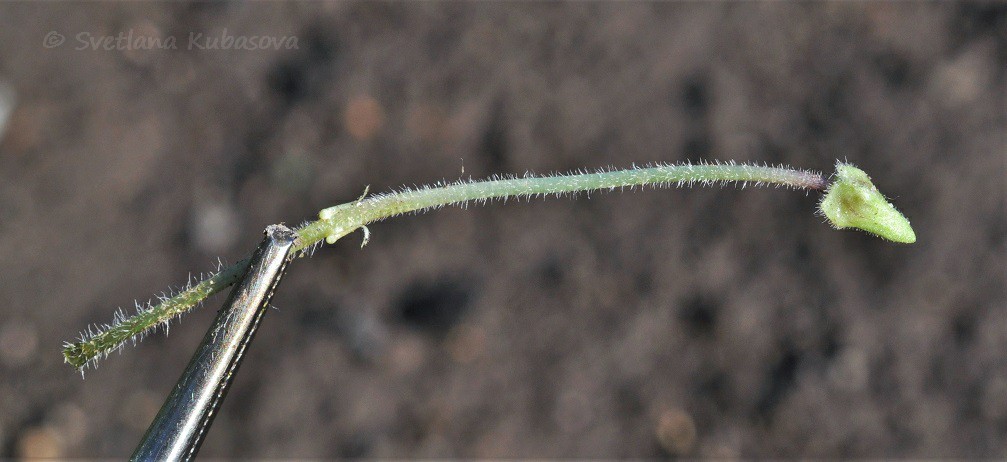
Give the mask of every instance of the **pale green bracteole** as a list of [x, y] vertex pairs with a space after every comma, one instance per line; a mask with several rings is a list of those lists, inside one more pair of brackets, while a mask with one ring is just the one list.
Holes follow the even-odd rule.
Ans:
[[852, 165], [844, 163], [837, 163], [835, 177], [819, 205], [820, 212], [825, 215], [836, 229], [856, 228], [889, 240], [894, 242], [910, 244], [916, 242], [916, 235], [907, 218], [894, 207], [877, 189], [864, 171]]

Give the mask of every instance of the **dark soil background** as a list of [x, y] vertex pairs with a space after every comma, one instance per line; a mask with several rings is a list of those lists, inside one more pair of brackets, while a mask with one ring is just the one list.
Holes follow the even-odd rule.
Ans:
[[[913, 246], [895, 245], [859, 232], [835, 232], [812, 214], [818, 195], [782, 190], [661, 190], [438, 211], [376, 224], [370, 244], [361, 251], [359, 232], [292, 265], [201, 455], [225, 457], [716, 457], [1007, 456], [1007, 339], [1005, 245], [1007, 5], [979, 3], [432, 3], [6, 3], [0, 6], [0, 74], [6, 118], [0, 149], [0, 456], [124, 457], [132, 451], [224, 299], [221, 295], [170, 328], [80, 374], [63, 363], [59, 347], [90, 323], [109, 322], [114, 309], [185, 283], [186, 277], [247, 256], [271, 222], [301, 223], [325, 207], [357, 198], [367, 184], [373, 191], [458, 177], [705, 159], [730, 159], [787, 164], [830, 172], [837, 157], [858, 164], [912, 221], [920, 240]], [[297, 50], [188, 49], [188, 34], [297, 37]], [[79, 50], [78, 33], [98, 37], [176, 37], [178, 50]], [[66, 38], [57, 48], [43, 46], [51, 30]]]

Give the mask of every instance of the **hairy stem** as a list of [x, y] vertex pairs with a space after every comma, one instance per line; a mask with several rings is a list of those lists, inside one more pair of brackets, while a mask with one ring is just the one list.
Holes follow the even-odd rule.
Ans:
[[[449, 205], [459, 205], [496, 199], [543, 197], [641, 186], [664, 187], [736, 183], [759, 186], [770, 185], [809, 190], [826, 189], [827, 182], [820, 173], [781, 167], [757, 166], [730, 162], [649, 166], [622, 170], [607, 170], [558, 175], [499, 178], [482, 181], [462, 181], [380, 194], [322, 210], [318, 220], [307, 224], [297, 230], [298, 238], [295, 250], [307, 251], [323, 239], [330, 243], [358, 229], [364, 228], [367, 224], [410, 212], [420, 212]], [[238, 280], [247, 268], [246, 260], [224, 269], [201, 282], [155, 304], [139, 308], [135, 316], [128, 318], [119, 311], [110, 325], [90, 327], [76, 342], [65, 344], [63, 351], [66, 362], [80, 369], [120, 347], [131, 339], [136, 340], [155, 327], [167, 324], [170, 320], [191, 309], [211, 295], [221, 291]]]
[[104, 326], [90, 326], [87, 331], [80, 335], [79, 341], [65, 344], [63, 350], [65, 361], [76, 367], [81, 368], [100, 357], [104, 357], [119, 348], [132, 338], [135, 343], [154, 327], [161, 325], [167, 326], [168, 321], [188, 311], [210, 296], [225, 289], [239, 280], [247, 269], [250, 260], [246, 259], [225, 268], [196, 284], [181, 291], [173, 296], [161, 299], [159, 303], [138, 307], [136, 314], [128, 318], [121, 310], [116, 312], [112, 323]]
[[641, 186], [663, 187], [720, 184], [737, 181], [744, 184], [785, 186], [800, 189], [823, 189], [827, 183], [820, 174], [780, 167], [742, 165], [730, 164], [670, 165], [575, 174], [517, 178], [505, 178], [486, 181], [463, 181], [441, 186], [427, 187], [377, 195], [368, 199], [324, 209], [319, 214], [321, 220], [300, 229], [302, 238], [310, 244], [324, 237], [330, 244], [366, 224], [398, 215], [451, 205], [500, 199], [572, 194], [582, 192]]

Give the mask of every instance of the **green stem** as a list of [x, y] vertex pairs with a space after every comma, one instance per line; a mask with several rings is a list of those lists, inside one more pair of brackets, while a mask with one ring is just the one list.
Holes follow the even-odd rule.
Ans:
[[65, 344], [63, 350], [65, 361], [78, 369], [118, 349], [132, 338], [136, 344], [147, 332], [160, 325], [167, 326], [170, 320], [190, 310], [210, 296], [225, 289], [239, 280], [247, 269], [249, 260], [245, 259], [220, 271], [171, 297], [163, 299], [156, 305], [150, 304], [137, 308], [137, 314], [127, 318], [121, 310], [116, 313], [111, 324], [89, 327], [88, 331], [81, 334], [77, 342]]
[[743, 184], [787, 186], [797, 189], [825, 189], [826, 180], [818, 173], [779, 167], [730, 164], [670, 165], [576, 174], [460, 182], [434, 187], [426, 187], [378, 195], [370, 198], [325, 209], [319, 213], [320, 220], [302, 228], [299, 232], [306, 245], [310, 245], [324, 237], [330, 243], [370, 223], [406, 213], [423, 211], [444, 206], [497, 199], [541, 197], [552, 195], [559, 196], [572, 193], [642, 186], [660, 187], [705, 185], [739, 182]]
[[[487, 181], [465, 181], [381, 194], [322, 210], [319, 214], [320, 219], [299, 228], [296, 250], [305, 251], [324, 239], [330, 243], [370, 223], [410, 212], [419, 212], [446, 206], [499, 199], [540, 197], [641, 186], [665, 187], [724, 184], [733, 182], [758, 186], [771, 185], [810, 190], [824, 190], [828, 183], [819, 173], [788, 168], [737, 164], [731, 163], [664, 165], [589, 173], [583, 172], [562, 175], [491, 179]], [[81, 369], [122, 346], [131, 339], [135, 341], [157, 326], [166, 325], [172, 319], [191, 309], [211, 295], [223, 290], [238, 280], [247, 268], [246, 259], [156, 304], [140, 308], [135, 316], [128, 318], [118, 312], [110, 325], [88, 329], [78, 341], [64, 345], [63, 352], [66, 362]]]

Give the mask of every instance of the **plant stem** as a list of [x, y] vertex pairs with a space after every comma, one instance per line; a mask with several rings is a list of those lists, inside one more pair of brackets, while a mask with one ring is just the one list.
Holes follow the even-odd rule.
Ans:
[[183, 290], [171, 297], [163, 298], [156, 305], [149, 303], [145, 306], [137, 308], [137, 313], [131, 317], [127, 317], [123, 311], [117, 311], [111, 323], [103, 326], [93, 326], [79, 336], [79, 341], [65, 344], [63, 351], [65, 361], [78, 368], [82, 368], [90, 362], [96, 365], [97, 358], [104, 357], [123, 346], [131, 338], [135, 344], [152, 329], [160, 325], [167, 326], [170, 320], [185, 313], [210, 296], [223, 290], [238, 281], [247, 269], [250, 260], [245, 259], [218, 272], [196, 284]]
[[324, 237], [330, 243], [366, 224], [403, 214], [470, 202], [483, 202], [494, 199], [544, 197], [551, 195], [560, 196], [573, 193], [641, 186], [665, 187], [721, 184], [736, 182], [746, 184], [783, 186], [799, 189], [821, 190], [826, 187], [826, 180], [818, 173], [779, 167], [731, 164], [668, 165], [598, 172], [548, 176], [498, 179], [483, 181], [463, 181], [441, 186], [427, 187], [377, 195], [368, 199], [324, 209], [319, 214], [321, 219], [300, 229], [299, 233], [306, 245], [310, 245]]
[[[619, 170], [604, 170], [592, 173], [582, 172], [560, 175], [499, 178], [482, 181], [462, 181], [381, 194], [322, 210], [318, 220], [307, 224], [297, 230], [298, 241], [294, 248], [302, 254], [323, 239], [330, 243], [368, 224], [405, 213], [420, 212], [449, 205], [458, 205], [495, 199], [543, 197], [640, 186], [665, 187], [740, 183], [743, 187], [749, 184], [757, 186], [771, 185], [808, 190], [824, 190], [828, 183], [820, 173], [782, 167], [756, 166], [731, 162], [648, 166]], [[138, 309], [135, 316], [127, 318], [120, 310], [109, 325], [91, 327], [76, 342], [64, 344], [63, 352], [66, 362], [80, 369], [117, 349], [131, 339], [136, 341], [152, 329], [195, 307], [203, 300], [235, 283], [246, 270], [248, 262], [243, 260], [172, 296]]]

